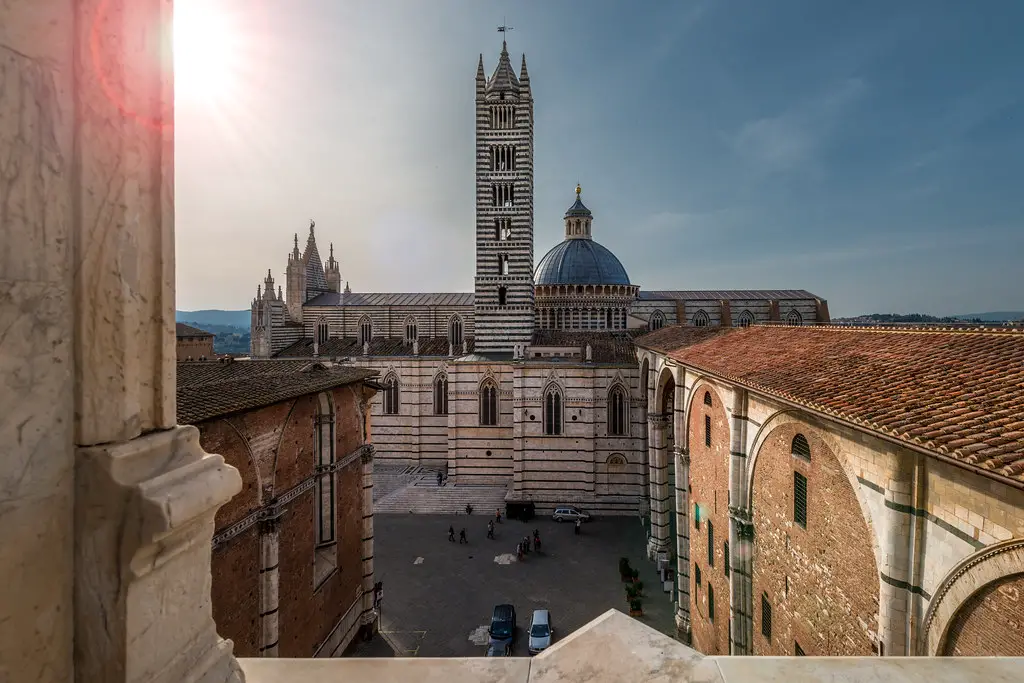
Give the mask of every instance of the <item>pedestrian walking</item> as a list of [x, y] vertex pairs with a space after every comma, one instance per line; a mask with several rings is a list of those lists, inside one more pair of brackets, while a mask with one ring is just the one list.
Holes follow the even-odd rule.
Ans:
[[459, 543], [461, 544], [465, 543], [468, 544], [468, 542], [465, 528], [462, 528], [460, 531]]
[[575, 534], [578, 535], [581, 533], [581, 520], [577, 519], [575, 522]]
[[501, 512], [499, 507], [497, 510], [496, 508], [496, 519], [498, 523], [502, 523], [502, 517]]
[[495, 539], [494, 532], [494, 522], [489, 520], [487, 527], [487, 538], [491, 539]]
[[449, 529], [448, 536], [448, 540], [451, 542], [455, 542], [455, 539], [454, 530], [453, 526], [450, 526]]

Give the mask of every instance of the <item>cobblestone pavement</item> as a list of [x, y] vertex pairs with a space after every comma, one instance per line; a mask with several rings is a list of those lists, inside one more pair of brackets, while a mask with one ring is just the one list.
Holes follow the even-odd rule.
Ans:
[[[508, 521], [496, 526], [496, 540], [486, 539], [486, 517], [396, 515], [380, 514], [374, 520], [376, 578], [385, 585], [380, 625], [399, 656], [483, 656], [486, 630], [494, 604], [509, 602], [516, 607], [518, 622], [515, 656], [527, 656], [526, 634], [534, 608], [550, 609], [556, 641], [613, 607], [628, 613], [624, 589], [618, 575], [618, 559], [627, 556], [645, 583], [644, 616], [639, 619], [662, 632], [674, 635], [673, 605], [656, 580], [655, 566], [644, 558], [645, 533], [637, 517], [605, 517], [583, 525], [583, 534], [575, 536], [572, 525], [539, 518], [528, 523]], [[529, 553], [522, 563], [515, 561], [515, 543], [536, 528], [541, 532], [542, 553]], [[469, 545], [446, 540], [449, 524], [458, 532], [466, 526]]]

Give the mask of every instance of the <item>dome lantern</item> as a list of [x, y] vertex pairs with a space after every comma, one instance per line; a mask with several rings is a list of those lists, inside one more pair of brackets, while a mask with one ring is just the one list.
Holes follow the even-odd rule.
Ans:
[[581, 197], [582, 187], [577, 183], [576, 190], [576, 198], [575, 202], [566, 212], [564, 217], [565, 225], [565, 239], [592, 239], [591, 231], [592, 213], [582, 202]]

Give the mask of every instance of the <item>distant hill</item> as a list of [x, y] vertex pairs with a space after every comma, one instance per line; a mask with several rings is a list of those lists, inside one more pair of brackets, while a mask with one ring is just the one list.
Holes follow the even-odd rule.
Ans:
[[915, 313], [907, 314], [897, 314], [889, 313], [885, 314], [877, 313], [844, 318], [834, 318], [833, 322], [841, 322], [867, 324], [874, 323], [909, 323], [913, 324], [926, 323], [946, 323], [965, 322], [970, 321], [966, 318], [954, 317], [938, 317], [926, 314]]
[[176, 311], [176, 322], [192, 323], [201, 328], [205, 325], [220, 325], [243, 328], [247, 331], [250, 327], [251, 315], [250, 310], [225, 310], [209, 309], [194, 311]]
[[999, 311], [995, 312], [977, 313], [967, 314], [959, 317], [973, 319], [978, 319], [984, 322], [1018, 321], [1024, 319], [1024, 311]]

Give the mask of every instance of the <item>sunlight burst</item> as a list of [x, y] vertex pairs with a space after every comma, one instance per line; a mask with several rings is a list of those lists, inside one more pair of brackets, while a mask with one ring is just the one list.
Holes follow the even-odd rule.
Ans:
[[175, 92], [178, 99], [214, 106], [225, 102], [237, 86], [241, 67], [241, 43], [238, 28], [225, 12], [220, 4], [213, 0], [179, 0], [175, 3], [173, 28], [174, 41]]

